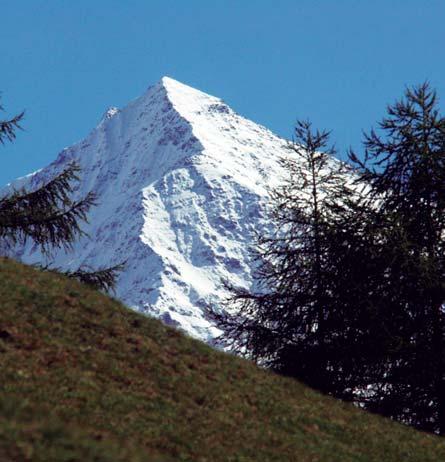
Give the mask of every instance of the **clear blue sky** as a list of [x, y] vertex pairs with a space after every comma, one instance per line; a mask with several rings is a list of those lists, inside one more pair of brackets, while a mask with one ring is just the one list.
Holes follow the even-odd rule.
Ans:
[[14, 144], [1, 147], [0, 185], [43, 166], [52, 161], [60, 150], [82, 138], [96, 125], [102, 114], [110, 106], [123, 106], [165, 75], [222, 98], [239, 113], [268, 127], [280, 135], [290, 138], [296, 118], [310, 118], [317, 127], [333, 129], [333, 138], [341, 152], [349, 146], [360, 147], [361, 131], [370, 128], [384, 113], [386, 105], [401, 96], [405, 87], [428, 79], [442, 97], [441, 109], [445, 100], [445, 1], [441, 0], [224, 0], [44, 0], [0, 0], [0, 89], [7, 116], [26, 108], [25, 130]]

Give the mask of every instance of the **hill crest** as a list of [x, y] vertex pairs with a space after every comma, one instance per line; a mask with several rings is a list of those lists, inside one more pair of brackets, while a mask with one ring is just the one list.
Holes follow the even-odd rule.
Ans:
[[219, 352], [164, 325], [160, 322], [127, 309], [117, 302], [77, 282], [57, 274], [39, 271], [10, 260], [0, 259], [0, 391], [0, 461], [20, 460], [69, 462], [75, 460], [102, 462], [182, 461], [205, 462], [316, 462], [433, 462], [445, 459], [445, 440], [362, 411], [352, 406], [321, 395], [295, 381], [269, 373], [242, 359]]

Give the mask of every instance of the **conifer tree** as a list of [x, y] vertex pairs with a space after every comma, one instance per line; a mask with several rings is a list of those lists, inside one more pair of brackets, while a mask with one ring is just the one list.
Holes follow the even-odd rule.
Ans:
[[398, 329], [392, 328], [392, 335], [398, 337], [397, 345], [393, 343], [386, 360], [383, 384], [370, 399], [368, 408], [375, 411], [413, 425], [424, 430], [445, 434], [445, 167], [445, 118], [438, 113], [436, 93], [426, 83], [416, 87], [407, 89], [404, 98], [388, 107], [388, 114], [379, 125], [380, 132], [372, 131], [365, 138], [366, 155], [363, 162], [351, 152], [351, 159], [360, 172], [360, 181], [366, 181], [369, 186], [368, 201], [377, 204], [380, 218], [380, 254], [386, 276], [380, 290], [386, 294], [387, 309], [397, 321]]
[[[0, 241], [3, 251], [8, 248], [18, 243], [24, 243], [29, 239], [39, 246], [45, 254], [56, 248], [64, 248], [71, 251], [74, 241], [84, 234], [80, 224], [87, 221], [87, 213], [96, 202], [94, 193], [89, 193], [83, 198], [78, 201], [72, 201], [73, 183], [79, 181], [78, 174], [81, 170], [76, 163], [72, 163], [48, 182], [34, 189], [20, 188], [0, 198]], [[122, 265], [117, 265], [110, 268], [103, 268], [96, 270], [80, 268], [76, 271], [65, 274], [78, 279], [99, 289], [109, 290], [113, 288], [118, 272], [122, 269]], [[0, 121], [0, 141], [3, 145], [7, 141], [13, 142], [16, 137], [16, 131], [20, 129], [24, 114], [23, 112], [9, 119]]]
[[366, 316], [357, 309], [356, 272], [366, 264], [357, 255], [370, 249], [359, 230], [366, 221], [359, 218], [360, 214], [369, 213], [359, 194], [352, 189], [350, 184], [351, 173], [346, 165], [334, 159], [334, 148], [327, 148], [329, 133], [312, 130], [310, 122], [297, 122], [294, 142], [290, 144], [291, 154], [281, 161], [289, 176], [282, 186], [271, 192], [271, 219], [276, 228], [273, 234], [258, 237], [256, 282], [257, 291], [249, 291], [232, 288], [234, 295], [229, 302], [231, 314], [211, 313], [223, 334], [221, 341], [234, 351], [248, 356], [281, 373], [299, 378], [317, 389], [344, 399], [352, 400], [356, 389], [363, 384], [364, 374], [361, 346], [371, 339], [372, 315], [368, 309]]
[[73, 163], [47, 183], [35, 190], [19, 189], [0, 199], [0, 238], [8, 243], [14, 244], [18, 242], [23, 243], [28, 239], [32, 239], [45, 252], [62, 247], [70, 249], [74, 241], [83, 234], [80, 223], [87, 220], [87, 212], [96, 203], [94, 194], [90, 193], [80, 201], [74, 202], [70, 199], [73, 187], [73, 182], [79, 179], [77, 175], [80, 170], [76, 164]]
[[350, 152], [351, 169], [331, 159], [333, 150], [326, 150], [326, 133], [311, 133], [310, 124], [297, 124], [296, 141], [292, 146], [295, 158], [282, 161], [290, 175], [288, 181], [271, 195], [272, 220], [276, 227], [276, 234], [258, 238], [258, 268], [256, 275], [257, 291], [233, 289], [230, 315], [213, 313], [227, 346], [279, 372], [294, 376], [319, 389], [340, 398], [353, 401], [362, 407], [427, 431], [445, 434], [445, 120], [438, 112], [436, 93], [426, 84], [406, 90], [404, 98], [387, 108], [388, 115], [379, 125], [380, 129], [365, 136], [365, 160]]

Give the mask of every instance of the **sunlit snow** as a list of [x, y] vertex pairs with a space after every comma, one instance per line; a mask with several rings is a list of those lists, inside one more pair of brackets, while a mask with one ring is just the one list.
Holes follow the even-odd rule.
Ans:
[[[246, 288], [252, 284], [250, 247], [254, 241], [254, 231], [260, 231], [268, 226], [266, 208], [267, 188], [279, 181], [282, 171], [277, 160], [287, 152], [285, 141], [264, 128], [238, 115], [222, 101], [164, 76], [158, 84], [149, 88], [145, 94], [122, 109], [110, 108], [103, 116], [98, 126], [84, 140], [62, 151], [52, 164], [30, 176], [19, 179], [17, 184], [33, 187], [47, 181], [74, 159], [82, 167], [81, 182], [74, 195], [78, 198], [93, 190], [98, 196], [98, 205], [89, 214], [89, 224], [84, 228], [90, 236], [81, 238], [75, 245], [72, 254], [58, 251], [53, 254], [55, 266], [72, 269], [87, 265], [93, 268], [113, 265], [126, 260], [126, 267], [119, 279], [115, 296], [134, 309], [156, 316], [171, 324], [178, 325], [192, 335], [210, 341], [218, 331], [205, 319], [203, 308], [208, 304], [219, 307], [226, 294], [222, 279]], [[29, 243], [15, 254], [27, 262], [46, 261], [39, 251]]]

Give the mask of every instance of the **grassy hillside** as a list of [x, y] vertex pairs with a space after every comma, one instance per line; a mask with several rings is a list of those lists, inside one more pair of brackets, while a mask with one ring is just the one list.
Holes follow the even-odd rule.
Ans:
[[445, 461], [445, 440], [421, 433], [322, 396], [296, 382], [260, 370], [250, 363], [212, 350], [203, 344], [127, 309], [115, 301], [61, 276], [41, 272], [8, 260], [0, 260], [0, 461], [191, 461], [196, 462], [241, 461]]

